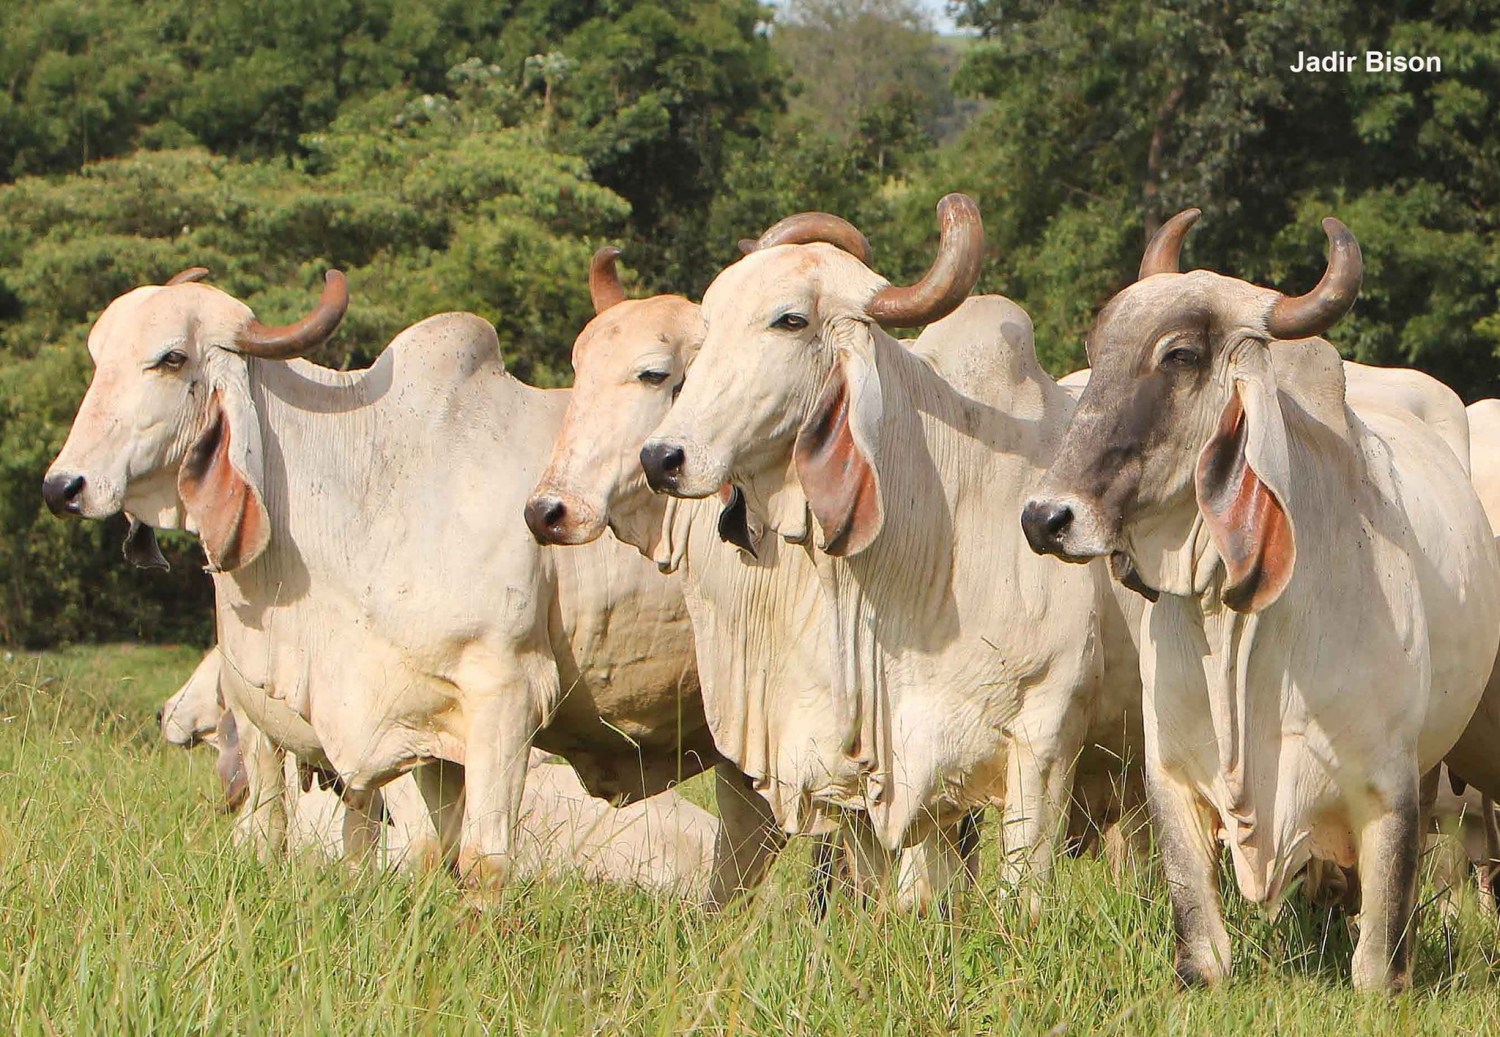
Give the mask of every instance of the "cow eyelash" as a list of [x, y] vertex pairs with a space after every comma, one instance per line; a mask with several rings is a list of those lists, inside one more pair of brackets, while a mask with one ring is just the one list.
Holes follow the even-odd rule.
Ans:
[[176, 371], [181, 369], [186, 363], [189, 357], [183, 352], [175, 348], [164, 353], [149, 366], [148, 370], [163, 370]]
[[638, 381], [646, 385], [653, 386], [659, 386], [665, 382], [669, 376], [668, 372], [656, 370], [648, 370], [640, 372], [636, 377]]
[[796, 313], [789, 312], [783, 314], [774, 320], [770, 326], [775, 329], [795, 332], [805, 329], [809, 323], [806, 317]]

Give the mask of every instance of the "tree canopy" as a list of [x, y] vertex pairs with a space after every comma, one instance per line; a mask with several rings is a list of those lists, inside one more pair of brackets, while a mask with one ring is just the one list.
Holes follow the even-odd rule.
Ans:
[[[584, 272], [594, 247], [621, 244], [632, 291], [698, 293], [735, 254], [734, 243], [793, 211], [826, 208], [859, 223], [874, 243], [876, 267], [895, 280], [917, 276], [933, 255], [936, 199], [960, 189], [981, 201], [990, 252], [980, 289], [1011, 295], [1034, 315], [1039, 353], [1055, 374], [1082, 365], [1082, 340], [1100, 304], [1132, 278], [1145, 238], [1167, 215], [1192, 204], [1206, 213], [1185, 251], [1187, 262], [1300, 292], [1319, 276], [1324, 251], [1318, 218], [1336, 213], [1361, 239], [1368, 269], [1359, 305], [1331, 336], [1349, 357], [1427, 369], [1469, 399], [1500, 394], [1500, 137], [1500, 0], [1363, 5], [1350, 0], [1125, 0], [1081, 7], [1038, 0], [969, 0], [948, 5], [968, 35], [937, 37], [917, 0], [534, 0], [330, 0], [313, 8], [294, 0], [228, 0], [206, 7], [155, 0], [38, 0], [0, 7], [0, 642], [34, 644], [89, 638], [207, 636], [209, 595], [197, 548], [183, 537], [169, 542], [170, 576], [128, 571], [114, 524], [57, 522], [40, 506], [39, 479], [63, 439], [88, 378], [87, 327], [115, 295], [196, 264], [271, 322], [302, 313], [330, 265], [348, 272], [354, 302], [345, 326], [316, 359], [338, 366], [366, 364], [400, 328], [439, 310], [470, 309], [496, 323], [511, 371], [540, 385], [564, 384], [571, 341], [590, 313]], [[1440, 73], [1293, 75], [1298, 50], [1439, 54]]]

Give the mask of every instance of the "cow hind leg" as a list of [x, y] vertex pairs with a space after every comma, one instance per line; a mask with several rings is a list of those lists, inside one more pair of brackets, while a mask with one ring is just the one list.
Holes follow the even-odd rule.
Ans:
[[1209, 986], [1228, 976], [1230, 965], [1230, 943], [1218, 890], [1218, 851], [1212, 816], [1200, 799], [1166, 779], [1152, 780], [1148, 802], [1153, 827], [1171, 900], [1176, 950], [1174, 968], [1179, 981], [1186, 987]]
[[237, 845], [249, 847], [259, 860], [268, 863], [283, 856], [286, 852], [288, 823], [286, 786], [284, 768], [285, 753], [245, 718], [237, 717], [239, 741], [248, 788], [248, 794], [236, 818], [233, 839]]
[[1362, 893], [1360, 935], [1353, 955], [1352, 980], [1358, 990], [1397, 992], [1409, 986], [1412, 945], [1415, 931], [1415, 903], [1422, 830], [1417, 782], [1411, 779], [1406, 786], [1385, 797], [1387, 808], [1373, 810], [1358, 831], [1358, 860]]
[[749, 780], [730, 763], [719, 763], [715, 769], [715, 793], [720, 823], [716, 839], [713, 868], [704, 905], [709, 910], [721, 910], [740, 894], [758, 886], [785, 843], [785, 837], [776, 822], [769, 805], [753, 788]]
[[409, 801], [409, 791], [403, 788], [387, 795], [387, 807], [391, 817], [393, 831], [388, 835], [390, 850], [388, 863], [403, 870], [420, 871], [455, 870], [461, 841], [464, 806], [464, 767], [448, 761], [432, 760], [418, 765], [411, 771], [412, 783], [421, 805]]
[[1500, 912], [1500, 890], [1497, 890], [1497, 878], [1500, 878], [1500, 823], [1497, 819], [1495, 804], [1488, 795], [1482, 797], [1481, 818], [1484, 837], [1484, 858], [1478, 865], [1478, 880], [1481, 891], [1488, 895], [1492, 906]]

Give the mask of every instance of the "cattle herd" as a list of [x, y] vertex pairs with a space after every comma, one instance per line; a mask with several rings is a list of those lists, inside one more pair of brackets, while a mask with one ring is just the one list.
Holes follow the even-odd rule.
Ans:
[[[1056, 382], [1039, 366], [1027, 312], [1002, 296], [975, 296], [984, 236], [975, 203], [955, 194], [938, 204], [939, 254], [920, 281], [895, 286], [878, 274], [860, 230], [823, 212], [789, 216], [750, 242], [695, 303], [677, 296], [627, 299], [609, 247], [596, 253], [587, 278], [596, 313], [573, 345], [574, 389], [538, 390], [507, 375], [494, 327], [471, 313], [434, 315], [401, 332], [368, 370], [336, 371], [298, 359], [336, 331], [350, 300], [337, 270], [304, 320], [271, 328], [195, 268], [112, 301], [88, 337], [96, 372], [42, 491], [57, 515], [130, 518], [126, 558], [160, 567], [154, 528], [195, 531], [215, 580], [217, 646], [160, 716], [172, 742], [215, 741], [238, 838], [263, 857], [303, 845], [398, 866], [448, 868], [478, 901], [518, 874], [569, 868], [595, 879], [647, 884], [718, 907], [757, 884], [790, 836], [816, 840], [815, 894], [839, 874], [863, 896], [917, 912], [938, 909], [972, 877], [980, 838], [999, 840], [1001, 893], [1035, 918], [1057, 853], [1091, 847], [1158, 855], [1173, 907], [1177, 975], [1188, 985], [1225, 978], [1233, 956], [1218, 891], [1224, 849], [1242, 894], [1273, 911], [1291, 889], [1337, 898], [1359, 915], [1352, 981], [1362, 989], [1400, 989], [1409, 983], [1420, 851], [1439, 813], [1462, 814], [1484, 884], [1499, 852], [1492, 795], [1500, 795], [1500, 401], [1471, 405], [1425, 374], [1346, 363], [1322, 335], [1354, 305], [1363, 276], [1356, 238], [1330, 218], [1327, 273], [1298, 297], [1204, 270], [1178, 271], [1192, 209], [1166, 222], [1147, 247], [1138, 279], [1102, 307], [1086, 345], [1091, 368]], [[680, 797], [674, 785], [712, 768], [717, 818]]]

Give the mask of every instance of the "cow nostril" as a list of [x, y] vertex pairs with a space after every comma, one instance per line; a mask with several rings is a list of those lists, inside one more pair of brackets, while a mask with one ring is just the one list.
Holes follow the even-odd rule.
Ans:
[[79, 513], [81, 509], [81, 496], [86, 484], [85, 476], [65, 473], [46, 476], [42, 490], [44, 500], [49, 510], [58, 515]]
[[1037, 553], [1060, 553], [1064, 536], [1074, 519], [1074, 514], [1068, 505], [1058, 502], [1032, 500], [1027, 503], [1022, 514], [1021, 523], [1029, 545]]
[[651, 443], [642, 448], [641, 462], [649, 484], [653, 490], [659, 491], [675, 487], [685, 465], [685, 450], [680, 446], [667, 443]]
[[535, 497], [528, 501], [524, 513], [526, 524], [538, 542], [543, 544], [554, 543], [559, 532], [558, 526], [567, 516], [568, 508], [558, 497]]
[[164, 707], [162, 708], [158, 708], [155, 713], [156, 726], [161, 727], [164, 719]]

